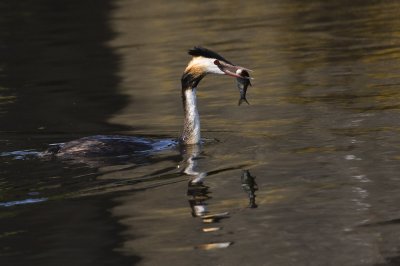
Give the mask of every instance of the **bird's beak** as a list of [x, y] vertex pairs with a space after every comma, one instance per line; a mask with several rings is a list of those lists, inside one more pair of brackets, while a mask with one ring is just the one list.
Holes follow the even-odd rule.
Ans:
[[214, 63], [219, 69], [227, 75], [238, 78], [251, 79], [250, 77], [240, 76], [242, 75], [237, 74], [237, 70], [241, 70], [252, 71], [252, 70], [239, 66], [230, 64], [219, 60], [215, 60]]

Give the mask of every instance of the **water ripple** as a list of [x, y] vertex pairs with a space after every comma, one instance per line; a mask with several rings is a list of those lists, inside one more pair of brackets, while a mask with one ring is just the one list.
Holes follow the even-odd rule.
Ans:
[[32, 204], [46, 201], [49, 199], [45, 198], [39, 198], [33, 199], [35, 198], [30, 198], [28, 199], [17, 201], [2, 202], [1, 201], [0, 206], [5, 207], [10, 207], [18, 205]]

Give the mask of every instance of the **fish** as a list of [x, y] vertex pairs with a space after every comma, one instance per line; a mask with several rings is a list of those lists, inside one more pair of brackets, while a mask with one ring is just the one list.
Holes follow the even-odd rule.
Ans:
[[240, 98], [238, 103], [239, 107], [243, 102], [245, 102], [249, 105], [251, 104], [247, 101], [246, 96], [247, 89], [249, 85], [252, 86], [250, 82], [250, 76], [247, 70], [242, 69], [238, 69], [236, 72], [236, 74], [237, 74], [243, 77], [244, 78], [237, 78], [237, 86], [239, 90], [240, 94]]

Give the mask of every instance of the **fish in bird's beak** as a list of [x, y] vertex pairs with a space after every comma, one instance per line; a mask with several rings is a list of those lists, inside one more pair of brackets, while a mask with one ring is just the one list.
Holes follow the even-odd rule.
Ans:
[[249, 103], [246, 98], [246, 95], [247, 89], [250, 84], [251, 87], [250, 79], [252, 79], [248, 73], [252, 70], [239, 66], [235, 65], [219, 60], [215, 60], [214, 63], [224, 74], [234, 77], [236, 77], [237, 81], [237, 87], [239, 88], [240, 96], [239, 102], [238, 105], [240, 105], [244, 102]]
[[220, 60], [215, 60], [214, 63], [224, 74], [234, 77], [238, 78], [251, 79], [250, 76], [246, 77], [244, 77], [239, 74], [238, 75], [238, 71], [252, 71], [248, 69], [240, 66], [234, 65], [231, 64]]
[[249, 103], [246, 98], [246, 95], [247, 89], [249, 85], [251, 86], [250, 80], [250, 76], [247, 70], [238, 69], [236, 72], [237, 75], [239, 75], [239, 77], [237, 77], [237, 86], [239, 90], [240, 94], [240, 98], [238, 103], [239, 107], [243, 102], [246, 102], [249, 106]]

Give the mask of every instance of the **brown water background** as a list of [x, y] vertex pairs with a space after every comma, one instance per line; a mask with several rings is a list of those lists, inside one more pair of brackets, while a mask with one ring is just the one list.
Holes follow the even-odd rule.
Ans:
[[[214, 265], [400, 265], [400, 21], [398, 1], [136, 1], [23, 0], [0, 2], [0, 153], [0, 265]], [[93, 135], [111, 135], [138, 136], [153, 139], [178, 138], [182, 124], [182, 110], [180, 92], [180, 77], [189, 59], [186, 51], [195, 45], [202, 45], [218, 52], [234, 63], [253, 69], [253, 85], [248, 92], [249, 105], [236, 106], [240, 95], [232, 78], [208, 76], [199, 85], [198, 95], [203, 137], [209, 139], [200, 151], [167, 149], [145, 158], [107, 163], [103, 160], [81, 161], [44, 160], [31, 155], [53, 144]], [[241, 177], [243, 169], [248, 169], [257, 183], [256, 200], [257, 208], [248, 208], [249, 198]], [[209, 219], [196, 216], [195, 211], [200, 205], [208, 210]], [[202, 184], [193, 188], [188, 181], [194, 177], [202, 176]], [[183, 173], [193, 165], [195, 174]]]

